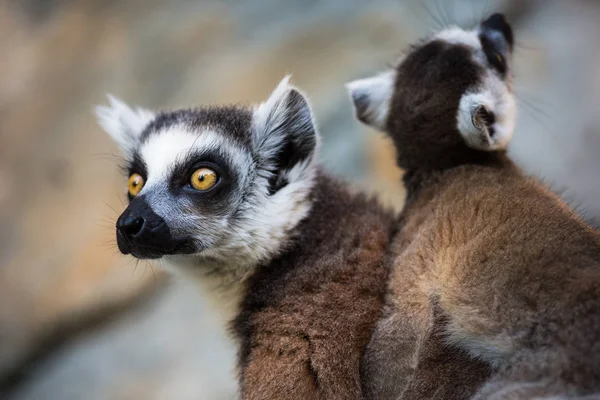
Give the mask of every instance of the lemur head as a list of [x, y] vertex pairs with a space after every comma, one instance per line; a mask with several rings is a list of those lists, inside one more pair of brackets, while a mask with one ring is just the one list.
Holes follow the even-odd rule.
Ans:
[[494, 14], [473, 30], [465, 30], [455, 27], [443, 31], [415, 46], [400, 60], [396, 68], [373, 77], [352, 82], [347, 85], [358, 119], [371, 126], [387, 132], [395, 142], [399, 166], [406, 169], [439, 169], [483, 159], [486, 152], [503, 151], [511, 139], [515, 122], [515, 107], [512, 89], [511, 62], [513, 43], [513, 31], [502, 14]]
[[155, 113], [139, 108], [133, 109], [111, 96], [109, 105], [96, 108], [101, 127], [120, 145], [127, 163], [129, 205], [116, 222], [118, 248], [121, 252], [139, 258], [158, 258], [166, 256], [177, 261], [195, 261], [232, 266], [257, 264], [278, 252], [294, 228], [310, 209], [309, 196], [315, 174], [315, 155], [319, 139], [309, 105], [305, 97], [284, 78], [267, 101], [255, 107], [229, 106]]

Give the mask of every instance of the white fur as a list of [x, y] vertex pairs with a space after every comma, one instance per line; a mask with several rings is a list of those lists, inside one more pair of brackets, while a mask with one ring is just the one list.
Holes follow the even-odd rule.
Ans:
[[[457, 128], [470, 147], [486, 151], [494, 151], [506, 148], [510, 142], [514, 132], [516, 120], [516, 107], [514, 97], [502, 80], [494, 73], [488, 70], [481, 86], [464, 94], [461, 98], [457, 115]], [[495, 114], [496, 120], [493, 126], [494, 134], [491, 138], [485, 129], [473, 125], [473, 114], [478, 106], [484, 106]]]
[[[286, 101], [291, 92], [295, 91], [299, 93], [304, 97], [307, 107], [301, 110], [299, 115], [294, 115], [294, 121], [296, 125], [287, 128], [294, 130], [303, 126], [312, 126], [315, 134], [317, 130], [316, 124], [307, 98], [301, 91], [289, 83], [290, 75], [286, 75], [281, 81], [266, 101], [262, 103], [255, 109], [253, 117], [253, 140], [254, 150], [267, 158], [272, 156], [279, 150], [282, 143], [286, 136], [286, 132], [281, 131], [284, 121], [290, 117], [290, 111], [286, 107], [287, 103]], [[315, 139], [318, 145], [320, 139], [317, 132]]]
[[480, 32], [479, 28], [472, 30], [464, 30], [458, 27], [452, 27], [438, 33], [433, 39], [442, 40], [450, 44], [464, 45], [472, 49], [472, 53], [471, 54], [474, 60], [487, 67], [487, 59], [484, 53], [479, 37]]
[[[294, 116], [298, 125], [306, 126], [311, 125], [315, 136], [316, 148], [312, 156], [294, 166], [291, 170], [283, 172], [288, 184], [272, 195], [268, 194], [268, 180], [271, 175], [266, 171], [256, 176], [254, 184], [257, 190], [253, 194], [251, 206], [244, 218], [237, 222], [235, 229], [238, 233], [238, 241], [233, 245], [238, 249], [236, 253], [243, 258], [244, 263], [256, 264], [276, 254], [289, 238], [289, 233], [308, 213], [311, 207], [308, 198], [313, 186], [316, 171], [315, 158], [318, 153], [320, 139], [313, 116], [306, 98], [307, 108], [300, 110], [302, 114]], [[290, 117], [286, 104], [287, 97], [293, 90], [303, 93], [289, 83], [289, 76], [286, 76], [272, 93], [269, 98], [255, 109], [253, 119], [253, 140], [254, 150], [263, 159], [272, 157], [280, 149], [287, 132], [278, 131], [284, 120]], [[245, 251], [239, 251], [240, 245]]]
[[184, 124], [172, 126], [161, 132], [154, 133], [139, 147], [139, 152], [148, 169], [148, 180], [142, 191], [170, 178], [169, 175], [171, 167], [183, 159], [188, 153], [203, 150], [220, 150], [229, 154], [229, 158], [240, 164], [237, 166], [241, 168], [247, 167], [250, 162], [248, 155], [223, 135], [209, 129], [205, 129], [201, 132], [193, 131]]
[[[236, 236], [232, 238], [226, 258], [237, 263], [255, 265], [260, 262], [267, 260], [279, 251], [289, 238], [289, 233], [308, 213], [310, 209], [309, 194], [312, 189], [316, 172], [315, 161], [319, 146], [320, 140], [311, 110], [305, 97], [307, 107], [301, 110], [302, 115], [293, 115], [299, 125], [311, 125], [315, 136], [316, 148], [312, 156], [294, 166], [291, 170], [282, 172], [289, 183], [274, 194], [268, 194], [268, 181], [271, 176], [268, 165], [262, 165], [262, 168], [254, 178], [253, 186], [255, 190], [247, 200], [246, 209], [235, 223]], [[267, 100], [259, 105], [254, 112], [252, 130], [254, 151], [261, 160], [273, 157], [280, 148], [287, 133], [279, 131], [284, 120], [290, 117], [286, 104], [287, 97], [293, 90], [301, 92], [289, 84], [289, 76], [285, 76]], [[222, 256], [208, 249], [207, 256], [222, 258]]]
[[278, 150], [282, 139], [280, 135], [271, 135], [269, 134], [273, 126], [279, 126], [282, 120], [287, 116], [287, 112], [285, 108], [285, 100], [289, 92], [293, 87], [289, 84], [290, 78], [290, 74], [283, 78], [267, 100], [259, 105], [254, 112], [253, 121], [253, 143], [255, 151], [264, 152], [270, 155]]
[[474, 49], [481, 49], [481, 44], [479, 39], [477, 30], [471, 30], [467, 31], [455, 26], [444, 30], [435, 35], [433, 39], [442, 40], [450, 44], [460, 44], [465, 45]]
[[[385, 127], [389, 111], [390, 103], [394, 88], [395, 76], [395, 70], [389, 70], [369, 78], [352, 81], [345, 85], [350, 96], [358, 118], [365, 121], [370, 125], [382, 131]], [[362, 107], [360, 103], [366, 99], [367, 103], [367, 108]]]
[[449, 334], [446, 338], [446, 342], [450, 345], [460, 347], [470, 352], [472, 356], [483, 360], [490, 364], [493, 368], [499, 368], [506, 364], [507, 361], [514, 351], [514, 344], [512, 338], [504, 334], [500, 334], [495, 337], [489, 337], [481, 338], [476, 335], [469, 335], [455, 326], [451, 325], [448, 328]]
[[119, 99], [109, 94], [107, 95], [109, 102], [109, 106], [97, 106], [95, 110], [99, 123], [102, 127], [113, 139], [120, 147], [125, 155], [130, 155], [137, 145], [139, 137], [146, 127], [155, 117], [154, 113], [146, 109], [138, 107], [133, 109]]
[[268, 195], [266, 188], [266, 180], [261, 182], [262, 190], [256, 194], [256, 201], [253, 207], [249, 209], [246, 217], [236, 224], [236, 230], [240, 236], [237, 244], [243, 246], [247, 250], [242, 253], [246, 262], [253, 265], [266, 260], [279, 252], [283, 245], [287, 243], [290, 238], [289, 233], [299, 222], [307, 216], [311, 206], [308, 198], [313, 186], [316, 169], [312, 158], [296, 165], [288, 174], [289, 183], [273, 195]]
[[[186, 205], [172, 199], [167, 190], [171, 175], [172, 167], [178, 163], [183, 161], [188, 154], [205, 151], [217, 151], [223, 155], [231, 168], [239, 172], [241, 188], [247, 186], [249, 177], [247, 172], [251, 169], [253, 161], [250, 153], [241, 148], [222, 134], [212, 129], [207, 127], [200, 131], [183, 124], [178, 124], [170, 127], [160, 132], [153, 133], [139, 148], [139, 153], [148, 170], [147, 182], [138, 195], [149, 195], [152, 208], [155, 212], [169, 222], [172, 226], [183, 225], [177, 222]], [[213, 230], [223, 231], [227, 229], [228, 220], [226, 216], [214, 217], [209, 221], [204, 220], [198, 215], [186, 215], [185, 220], [189, 223], [196, 223], [207, 228], [210, 226]], [[239, 235], [233, 234], [229, 238], [215, 237], [215, 241], [220, 238], [223, 242], [213, 256], [228, 254], [228, 246], [235, 247], [240, 256], [245, 256], [245, 252], [239, 250], [240, 246], [234, 243], [240, 241]], [[200, 240], [207, 240], [206, 232], [200, 232], [198, 236]]]
[[210, 306], [212, 313], [220, 327], [223, 333], [230, 337], [228, 328], [228, 324], [237, 316], [244, 291], [244, 283], [248, 269], [241, 269], [238, 274], [236, 270], [230, 267], [231, 274], [207, 274], [202, 265], [198, 265], [195, 261], [193, 257], [179, 256], [171, 256], [165, 258], [166, 266], [176, 279], [191, 280], [196, 283], [203, 297]]

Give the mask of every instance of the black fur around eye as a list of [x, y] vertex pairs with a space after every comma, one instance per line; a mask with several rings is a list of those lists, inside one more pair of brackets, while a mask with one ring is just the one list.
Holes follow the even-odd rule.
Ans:
[[[171, 168], [170, 173], [171, 178], [169, 184], [169, 189], [172, 194], [189, 196], [195, 200], [203, 203], [217, 201], [230, 192], [230, 188], [237, 180], [236, 173], [228, 167], [228, 162], [219, 152], [213, 151], [207, 151], [209, 152], [191, 153], [177, 163]], [[200, 171], [209, 171], [214, 174], [215, 181], [208, 187], [204, 187], [201, 183], [191, 184], [195, 177], [193, 176]]]

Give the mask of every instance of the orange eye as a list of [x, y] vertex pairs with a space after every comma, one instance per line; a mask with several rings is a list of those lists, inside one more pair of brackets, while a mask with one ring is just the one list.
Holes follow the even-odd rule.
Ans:
[[135, 197], [141, 191], [143, 187], [145, 182], [143, 178], [140, 174], [134, 173], [129, 177], [128, 184], [128, 192], [130, 196]]
[[218, 180], [218, 176], [215, 171], [208, 168], [203, 167], [196, 170], [192, 175], [190, 181], [190, 185], [195, 189], [201, 191], [205, 191], [210, 189], [215, 186]]
[[501, 53], [496, 53], [495, 56], [498, 62], [502, 64], [504, 63], [504, 58]]

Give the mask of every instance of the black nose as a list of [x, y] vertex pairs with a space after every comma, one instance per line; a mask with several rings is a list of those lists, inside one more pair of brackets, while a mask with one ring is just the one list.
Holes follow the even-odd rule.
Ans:
[[126, 237], [130, 239], [132, 238], [141, 231], [144, 225], [145, 221], [143, 217], [136, 217], [129, 215], [123, 215], [117, 220], [116, 227], [120, 233]]
[[165, 220], [154, 212], [148, 203], [144, 195], [133, 199], [127, 208], [118, 219], [116, 224], [117, 242], [120, 251], [124, 254], [130, 254], [138, 258], [157, 258], [167, 254], [173, 254], [178, 244], [171, 235], [170, 229]]
[[503, 14], [495, 13], [481, 23], [481, 31], [483, 35], [487, 36], [489, 40], [499, 47], [503, 47], [500, 42], [505, 42], [504, 46], [508, 45], [508, 47], [512, 49], [514, 40], [513, 32], [511, 27]]

